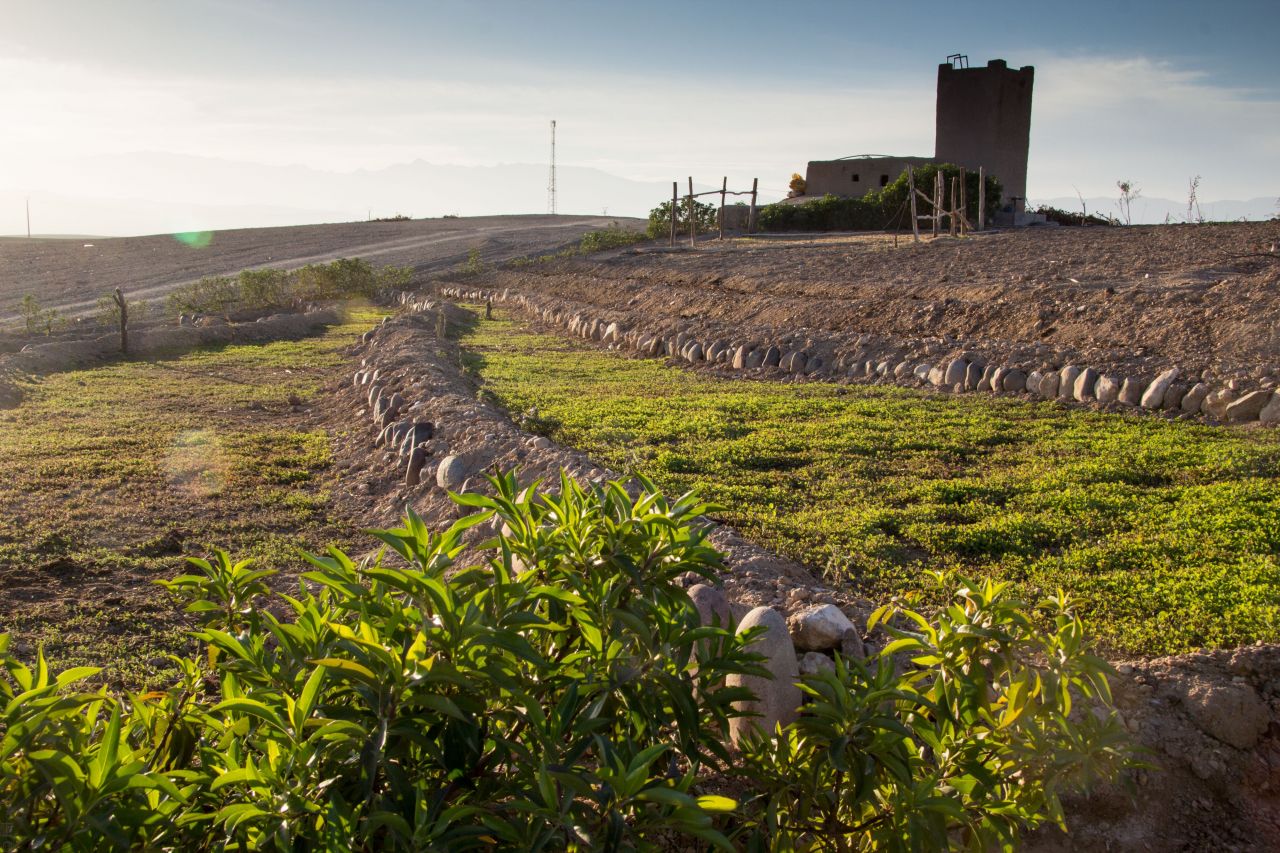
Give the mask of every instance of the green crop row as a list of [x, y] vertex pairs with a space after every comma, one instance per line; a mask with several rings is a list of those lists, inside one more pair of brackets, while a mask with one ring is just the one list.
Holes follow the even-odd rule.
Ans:
[[719, 516], [752, 538], [876, 599], [897, 594], [924, 595], [926, 569], [958, 569], [971, 576], [1007, 579], [1032, 598], [1063, 588], [1086, 601], [1092, 631], [1114, 653], [1162, 654], [1280, 639], [1280, 439], [1276, 432], [1071, 410], [1054, 403], [935, 394], [891, 386], [844, 386], [828, 383], [783, 384], [704, 375], [524, 330], [500, 318], [482, 322], [462, 341], [485, 388], [515, 413], [537, 407], [544, 430], [559, 442], [582, 448], [613, 470], [644, 473], [668, 490], [699, 488], [724, 509]]

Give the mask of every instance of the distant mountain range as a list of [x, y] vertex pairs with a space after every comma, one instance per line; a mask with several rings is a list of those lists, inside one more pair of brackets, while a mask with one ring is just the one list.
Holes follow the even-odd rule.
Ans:
[[[109, 236], [348, 221], [404, 214], [415, 218], [454, 215], [541, 213], [547, 212], [547, 166], [542, 164], [507, 164], [492, 166], [441, 165], [418, 161], [378, 169], [336, 173], [304, 166], [280, 166], [162, 153], [99, 155], [72, 163], [59, 173], [24, 176], [38, 191], [14, 187], [0, 188], [0, 234], [25, 234], [25, 200], [30, 199], [33, 234], [85, 234]], [[669, 182], [630, 180], [593, 168], [565, 165], [557, 169], [558, 213], [643, 217], [672, 193]], [[1241, 201], [1205, 201], [1199, 206], [1204, 217], [1211, 220], [1268, 219], [1280, 211], [1273, 196]], [[1132, 204], [1135, 224], [1186, 220], [1186, 201], [1141, 197]], [[1118, 217], [1116, 198], [1087, 197], [1088, 211]], [[1081, 209], [1078, 197], [1031, 199], [1032, 206], [1043, 201], [1071, 212]], [[764, 187], [759, 200], [763, 204], [778, 200], [786, 190]], [[697, 192], [713, 188], [695, 183]]]
[[[416, 218], [449, 215], [547, 213], [548, 166], [529, 164], [486, 166], [440, 165], [417, 161], [373, 171], [330, 172], [302, 166], [278, 166], [167, 154], [106, 155], [78, 162], [62, 176], [39, 176], [40, 191], [0, 190], [0, 234], [25, 234], [24, 199], [30, 198], [33, 234], [126, 235], [359, 220], [403, 214]], [[568, 214], [644, 216], [671, 194], [671, 183], [629, 180], [592, 168], [562, 166], [557, 169], [557, 211]], [[711, 187], [694, 185], [700, 191]]]
[[[1274, 197], [1260, 197], [1246, 200], [1201, 201], [1198, 212], [1207, 221], [1265, 220], [1280, 215], [1280, 200]], [[1132, 202], [1132, 220], [1134, 224], [1159, 224], [1167, 222], [1179, 223], [1187, 221], [1187, 202], [1155, 197], [1151, 198], [1140, 197]], [[1085, 199], [1090, 214], [1123, 218], [1116, 198], [1090, 197]], [[1028, 209], [1045, 204], [1071, 212], [1081, 212], [1081, 203], [1079, 197], [1058, 197], [1047, 199], [1028, 199]]]

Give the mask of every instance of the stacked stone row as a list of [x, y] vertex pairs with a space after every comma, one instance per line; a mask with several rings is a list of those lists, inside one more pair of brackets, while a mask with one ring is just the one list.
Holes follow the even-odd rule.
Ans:
[[693, 365], [710, 364], [736, 370], [772, 369], [785, 374], [830, 379], [893, 381], [957, 393], [968, 392], [1023, 394], [1039, 399], [1128, 407], [1135, 410], [1205, 417], [1218, 422], [1280, 424], [1280, 393], [1271, 388], [1245, 389], [1234, 382], [1216, 389], [1203, 382], [1183, 379], [1180, 369], [1172, 366], [1152, 378], [1122, 375], [1114, 371], [1071, 365], [1033, 369], [958, 356], [939, 363], [915, 360], [900, 354], [870, 358], [869, 347], [829, 358], [809, 347], [788, 348], [782, 344], [709, 337], [672, 329], [655, 331], [627, 327], [624, 321], [597, 317], [556, 300], [534, 298], [510, 292], [445, 288], [441, 294], [461, 299], [513, 302], [546, 323], [565, 327], [571, 334], [615, 348], [631, 350], [652, 357], [667, 357]]

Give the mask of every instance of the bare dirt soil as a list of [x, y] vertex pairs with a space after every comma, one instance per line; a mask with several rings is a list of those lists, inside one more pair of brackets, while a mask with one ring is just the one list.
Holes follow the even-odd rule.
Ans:
[[528, 215], [379, 222], [361, 222], [209, 232], [207, 245], [182, 241], [172, 234], [124, 238], [0, 239], [0, 323], [16, 320], [19, 303], [26, 294], [33, 294], [44, 308], [56, 308], [70, 314], [92, 307], [102, 294], [120, 286], [133, 299], [159, 297], [172, 288], [210, 275], [230, 275], [255, 267], [291, 268], [357, 256], [379, 265], [411, 266], [420, 271], [446, 269], [463, 261], [472, 248], [479, 248], [485, 263], [543, 251], [578, 240], [584, 232], [616, 222], [634, 222], [614, 217]]
[[697, 249], [648, 247], [509, 270], [493, 278], [493, 285], [563, 298], [628, 315], [637, 322], [656, 318], [714, 322], [741, 329], [819, 330], [847, 337], [870, 335], [909, 346], [931, 341], [953, 351], [977, 350], [1013, 363], [1106, 365], [1137, 373], [1173, 363], [1208, 380], [1276, 380], [1280, 361], [1280, 221], [1263, 223], [1117, 228], [1044, 228], [990, 233], [913, 244], [910, 237], [871, 235], [757, 237], [699, 243]]

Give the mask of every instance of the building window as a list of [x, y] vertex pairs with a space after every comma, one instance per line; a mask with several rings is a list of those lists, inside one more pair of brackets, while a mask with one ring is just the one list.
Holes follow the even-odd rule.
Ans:
[[882, 174], [880, 177], [880, 186], [883, 187], [887, 186], [890, 177], [886, 174]]
[[852, 176], [852, 182], [859, 182], [860, 178], [859, 174], [855, 172]]

